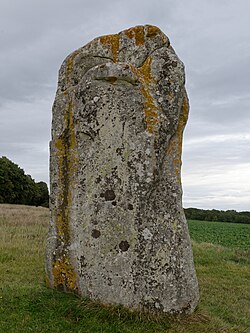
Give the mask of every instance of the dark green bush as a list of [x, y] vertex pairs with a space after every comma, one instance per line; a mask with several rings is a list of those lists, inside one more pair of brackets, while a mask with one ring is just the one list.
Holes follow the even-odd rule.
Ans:
[[49, 200], [49, 196], [47, 184], [44, 182], [40, 182], [36, 183], [31, 177], [32, 176], [24, 174], [24, 170], [4, 156], [0, 158], [0, 203], [21, 204], [29, 205], [42, 206], [48, 207]]

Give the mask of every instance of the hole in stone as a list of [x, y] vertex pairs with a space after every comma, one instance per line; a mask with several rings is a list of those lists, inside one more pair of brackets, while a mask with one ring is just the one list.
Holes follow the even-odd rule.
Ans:
[[120, 250], [123, 252], [127, 251], [128, 250], [130, 246], [128, 242], [126, 241], [121, 241], [119, 245]]
[[112, 203], [113, 206], [116, 206], [117, 204], [116, 200], [115, 202], [114, 200]]
[[115, 194], [113, 190], [106, 190], [104, 194], [104, 197], [106, 201], [113, 201], [115, 198]]
[[98, 176], [96, 179], [96, 183], [100, 183], [101, 181], [101, 176]]
[[116, 151], [116, 152], [119, 156], [120, 154], [121, 156], [122, 150], [121, 148], [117, 148]]
[[83, 187], [85, 184], [85, 179], [84, 179], [80, 181], [80, 183]]
[[80, 259], [80, 263], [82, 268], [85, 268], [87, 265], [85, 261], [85, 257], [83, 256], [81, 256]]
[[107, 77], [106, 79], [109, 83], [113, 84], [117, 81], [117, 77], [109, 76], [111, 77]]
[[128, 209], [131, 210], [133, 210], [133, 205], [129, 203], [128, 205]]
[[99, 230], [95, 229], [93, 229], [92, 232], [92, 234], [91, 234], [93, 238], [99, 238], [101, 233], [100, 232]]

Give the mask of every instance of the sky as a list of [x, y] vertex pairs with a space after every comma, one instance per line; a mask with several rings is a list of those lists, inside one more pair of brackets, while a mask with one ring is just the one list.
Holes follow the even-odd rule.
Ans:
[[185, 65], [186, 73], [187, 89], [190, 101], [190, 116], [184, 135], [182, 177], [184, 207], [192, 207], [208, 209], [219, 209], [250, 210], [250, 37], [250, 0], [105, 0], [1, 0], [0, 5], [0, 145], [0, 156], [6, 156], [21, 167], [37, 181], [49, 181], [48, 166], [51, 123], [51, 109], [56, 92], [58, 69], [67, 55], [98, 36], [117, 32], [136, 25], [152, 24], [158, 26], [168, 37], [176, 52]]

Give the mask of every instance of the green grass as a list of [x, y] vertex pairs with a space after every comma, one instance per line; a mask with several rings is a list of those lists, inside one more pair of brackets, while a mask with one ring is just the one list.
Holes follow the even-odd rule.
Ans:
[[249, 253], [248, 248], [250, 226], [235, 225], [218, 223], [189, 221], [190, 231], [193, 240], [193, 247], [196, 267], [200, 288], [201, 298], [199, 306], [195, 313], [190, 316], [169, 317], [149, 315], [131, 312], [121, 307], [109, 307], [79, 298], [72, 294], [67, 294], [46, 288], [44, 282], [44, 250], [49, 214], [48, 210], [44, 208], [4, 205], [0, 205], [0, 332], [11, 332], [68, 333], [72, 332], [93, 333], [181, 333], [249, 333], [250, 321], [250, 290]]

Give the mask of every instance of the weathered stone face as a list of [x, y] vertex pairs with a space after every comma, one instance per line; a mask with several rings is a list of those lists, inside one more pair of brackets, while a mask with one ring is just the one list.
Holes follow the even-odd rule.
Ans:
[[188, 115], [188, 101], [184, 85], [184, 67], [171, 46], [167, 37], [155, 26], [138, 26], [114, 35], [99, 37], [66, 58], [60, 70], [58, 88], [53, 108], [50, 175], [51, 179], [51, 223], [47, 245], [47, 256], [46, 265], [48, 284], [52, 287], [73, 291], [104, 303], [119, 303], [129, 307], [155, 309], [167, 312], [191, 312], [198, 303], [198, 289], [187, 226], [182, 207], [182, 193], [180, 176], [181, 162], [182, 136]]

